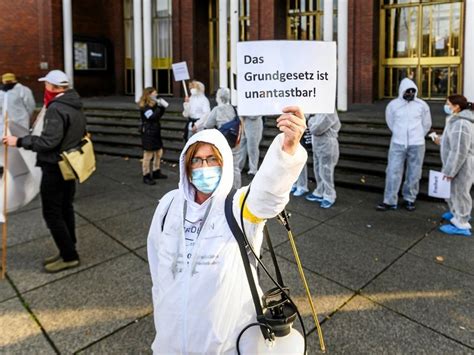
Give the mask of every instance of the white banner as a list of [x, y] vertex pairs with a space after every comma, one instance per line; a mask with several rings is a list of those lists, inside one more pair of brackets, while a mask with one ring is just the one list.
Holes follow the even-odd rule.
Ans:
[[262, 115], [281, 114], [281, 109], [286, 106], [297, 105], [301, 107], [304, 113], [331, 113], [335, 112], [336, 88], [336, 42], [308, 41], [250, 41], [237, 43], [237, 77], [238, 111], [240, 115]]
[[436, 171], [430, 170], [429, 175], [429, 182], [428, 195], [432, 197], [446, 199], [450, 198], [451, 182], [444, 179], [444, 174]]
[[188, 80], [190, 79], [188, 70], [186, 62], [181, 62], [177, 63], [173, 63], [172, 66], [173, 73], [175, 81], [179, 81]]

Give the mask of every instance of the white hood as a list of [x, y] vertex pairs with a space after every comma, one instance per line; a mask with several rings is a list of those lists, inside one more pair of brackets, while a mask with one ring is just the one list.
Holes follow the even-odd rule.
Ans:
[[220, 182], [218, 186], [211, 196], [226, 196], [231, 189], [233, 184], [233, 157], [231, 149], [222, 133], [216, 129], [207, 129], [199, 132], [193, 135], [187, 142], [181, 153], [179, 162], [180, 166], [180, 173], [179, 190], [187, 201], [194, 203], [194, 198], [196, 189], [194, 187], [190, 182], [185, 170], [185, 153], [191, 145], [197, 142], [202, 142], [209, 143], [217, 147], [223, 158], [222, 174]]
[[403, 95], [407, 89], [413, 88], [416, 90], [415, 95], [415, 99], [417, 98], [418, 90], [417, 86], [416, 85], [412, 80], [408, 78], [404, 78], [400, 83], [399, 88], [399, 92], [398, 97], [399, 99], [403, 99]]
[[[386, 121], [392, 133], [391, 141], [396, 144], [402, 145], [406, 147], [412, 145], [425, 145], [425, 136], [430, 130], [432, 122], [429, 106], [421, 99], [417, 98], [418, 89], [415, 83], [411, 79], [405, 78], [400, 82], [399, 89], [399, 96], [390, 102], [386, 109]], [[403, 95], [406, 90], [411, 88], [415, 89], [415, 96], [414, 100], [410, 101], [403, 99]]]

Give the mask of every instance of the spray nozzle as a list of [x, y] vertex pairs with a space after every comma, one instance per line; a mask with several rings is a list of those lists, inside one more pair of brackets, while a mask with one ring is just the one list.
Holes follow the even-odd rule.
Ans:
[[287, 212], [285, 211], [287, 210], [284, 210], [278, 214], [276, 218], [277, 218], [278, 222], [284, 226], [287, 231], [290, 231], [291, 229], [289, 224], [289, 220], [291, 216], [291, 214]]

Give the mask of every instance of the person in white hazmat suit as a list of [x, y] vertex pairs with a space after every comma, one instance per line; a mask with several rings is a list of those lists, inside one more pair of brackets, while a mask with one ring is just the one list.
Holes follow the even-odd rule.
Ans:
[[[7, 212], [12, 212], [28, 204], [39, 192], [41, 177], [41, 169], [36, 166], [36, 153], [20, 148], [14, 147], [10, 147], [8, 151], [8, 168], [6, 172], [8, 182], [6, 186], [6, 202], [4, 201], [5, 194], [0, 195], [0, 210], [3, 210], [5, 202]], [[2, 75], [2, 82], [3, 86], [0, 91], [0, 110], [1, 114], [0, 123], [0, 131], [4, 137], [6, 135], [25, 136], [29, 133], [31, 118], [35, 108], [35, 101], [31, 90], [17, 81], [16, 76], [12, 73], [6, 73]], [[2, 145], [0, 149], [0, 166], [3, 167], [5, 159], [5, 151]], [[6, 116], [8, 119], [8, 131], [4, 132], [5, 126], [4, 121]], [[5, 179], [0, 180], [0, 190], [4, 190]], [[42, 131], [34, 127], [32, 134], [38, 134]], [[4, 222], [5, 217], [2, 212], [0, 216], [0, 222]]]
[[398, 195], [406, 162], [405, 180], [402, 189], [403, 205], [408, 211], [415, 211], [415, 203], [419, 190], [419, 182], [422, 172], [422, 168], [425, 152], [425, 136], [430, 130], [432, 123], [429, 106], [425, 102], [417, 97], [418, 88], [414, 82], [408, 78], [404, 78], [399, 85], [399, 93], [397, 98], [390, 101], [386, 109], [386, 122], [392, 134], [388, 156], [388, 164], [386, 170], [386, 176], [383, 202], [376, 206], [376, 211], [384, 211], [397, 209]]
[[196, 122], [201, 119], [206, 119], [210, 111], [210, 104], [208, 99], [205, 95], [205, 88], [204, 84], [198, 81], [194, 80], [189, 84], [189, 89], [191, 93], [190, 97], [185, 96], [185, 101], [183, 104], [184, 111], [183, 112], [183, 117], [187, 118], [187, 122], [184, 128], [184, 133], [183, 137], [185, 142], [194, 134], [193, 128]]
[[[6, 73], [2, 75], [3, 88], [0, 91], [0, 110], [2, 114], [0, 125], [0, 131], [3, 132], [4, 128], [4, 107], [7, 107], [9, 129], [13, 135], [19, 136], [28, 134], [28, 131], [30, 127], [30, 118], [31, 118], [35, 108], [35, 101], [31, 90], [27, 87], [17, 82], [16, 76], [12, 73]], [[4, 102], [7, 98], [8, 102]]]
[[[148, 237], [148, 256], [153, 286], [152, 291], [156, 336], [152, 345], [153, 352], [157, 354], [236, 354], [236, 339], [246, 325], [256, 321], [256, 313], [238, 244], [227, 223], [224, 211], [225, 200], [233, 185], [233, 155], [225, 138], [216, 128], [198, 132], [185, 145], [180, 158], [180, 180], [178, 189], [168, 193], [161, 199], [153, 218]], [[243, 211], [245, 231], [255, 250], [259, 253], [263, 238], [262, 232], [266, 220], [279, 214], [288, 202], [291, 185], [296, 179], [307, 159], [307, 153], [299, 143], [306, 126], [302, 112], [295, 105], [283, 109], [283, 113], [277, 120], [277, 125], [283, 133], [276, 136], [268, 151], [264, 160], [254, 179]], [[264, 342], [259, 327], [251, 327], [241, 336], [240, 347], [242, 354], [255, 354], [259, 342]], [[243, 198], [249, 187], [239, 188], [233, 198], [233, 212], [239, 224]], [[255, 263], [251, 265], [256, 279]]]
[[258, 166], [260, 154], [259, 145], [262, 139], [263, 133], [263, 121], [262, 116], [242, 116], [243, 126], [243, 131], [240, 143], [239, 158], [238, 164], [241, 172], [245, 166], [248, 156], [249, 167], [248, 174], [255, 175], [258, 169]]
[[[216, 94], [216, 101], [218, 105], [212, 109], [207, 118], [198, 120], [195, 125], [197, 132], [203, 128], [208, 129], [215, 128], [219, 129], [224, 124], [234, 119], [236, 115], [236, 111], [230, 103], [230, 90], [227, 88], [219, 88]], [[233, 185], [236, 189], [241, 187], [241, 173], [238, 164], [234, 164], [234, 181]], [[239, 146], [237, 146], [232, 149], [234, 163], [239, 161]]]
[[[297, 180], [292, 187], [291, 192], [295, 197], [299, 197], [305, 195], [309, 191], [308, 186], [308, 172], [307, 165], [305, 165]], [[301, 143], [305, 149], [309, 152], [312, 148], [312, 135], [308, 128], [307, 128], [304, 133], [302, 138]], [[306, 120], [310, 119], [310, 115], [305, 115]]]
[[461, 95], [450, 95], [445, 106], [445, 112], [449, 115], [446, 120], [446, 124], [441, 139], [441, 157], [443, 165], [442, 172], [447, 180], [451, 182], [451, 196], [446, 201], [450, 210], [441, 217], [451, 223], [440, 227], [440, 231], [449, 234], [471, 236], [471, 225], [470, 223], [472, 207], [472, 200], [470, 192], [474, 179], [474, 126], [473, 103], [467, 101], [465, 97]]
[[313, 166], [316, 183], [316, 189], [310, 194], [305, 197], [308, 201], [318, 202], [322, 208], [329, 208], [336, 202], [336, 192], [334, 182], [334, 171], [339, 159], [339, 146], [337, 138], [341, 125], [337, 112], [330, 114], [317, 114], [311, 117], [308, 122], [308, 128], [312, 135], [313, 159]]

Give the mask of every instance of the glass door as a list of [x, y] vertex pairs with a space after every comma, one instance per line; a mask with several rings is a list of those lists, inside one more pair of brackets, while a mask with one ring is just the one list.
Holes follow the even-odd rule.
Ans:
[[[323, 0], [286, 0], [286, 37], [290, 40], [323, 40], [323, 16], [324, 18]], [[337, 41], [337, 0], [333, 0], [333, 40]]]
[[382, 0], [380, 22], [380, 58], [379, 81], [379, 98], [391, 98], [398, 95], [398, 86], [401, 79], [408, 77], [415, 81], [419, 89], [419, 96], [428, 99], [443, 99], [448, 95], [460, 91], [461, 78], [462, 34], [463, 2], [458, 0], [453, 1]]

